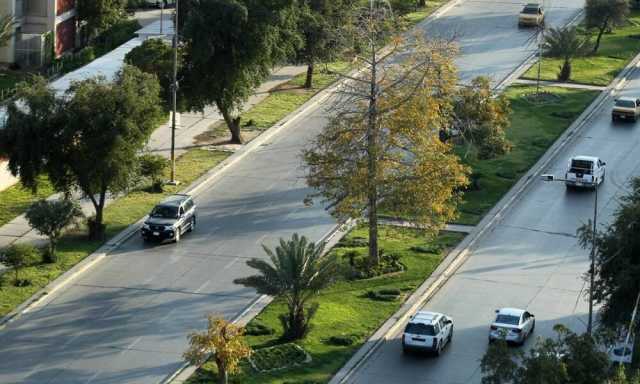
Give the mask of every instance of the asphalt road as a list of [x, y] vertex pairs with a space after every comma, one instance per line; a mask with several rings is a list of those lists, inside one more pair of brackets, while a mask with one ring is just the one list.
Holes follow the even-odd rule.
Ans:
[[[178, 245], [144, 246], [138, 237], [133, 238], [105, 260], [0, 331], [0, 383], [157, 383], [175, 370], [181, 363], [188, 332], [205, 327], [204, 315], [211, 311], [231, 318], [241, 312], [256, 296], [253, 291], [234, 285], [231, 280], [253, 273], [244, 265], [247, 258], [264, 256], [259, 244], [273, 245], [278, 238], [298, 232], [318, 241], [335, 223], [320, 206], [306, 207], [301, 202], [309, 191], [301, 177], [299, 153], [301, 149], [325, 124], [325, 105], [319, 105], [280, 132], [268, 143], [232, 167], [217, 181], [195, 198], [199, 208], [198, 228]], [[445, 35], [455, 30], [463, 50], [460, 63], [463, 80], [479, 74], [489, 75], [499, 82], [529, 55], [531, 47], [525, 45], [531, 31], [517, 29], [515, 15], [522, 4], [492, 1], [464, 1], [439, 20], [426, 27], [432, 35]], [[504, 274], [510, 267], [503, 262], [511, 250], [534, 246], [524, 240], [539, 241], [552, 251], [560, 249], [546, 242], [544, 234], [510, 228], [501, 238], [507, 246], [489, 251], [489, 259], [473, 257], [464, 270], [499, 271], [497, 278], [525, 283], [537, 278], [545, 280], [544, 267], [533, 265], [533, 274]], [[480, 303], [487, 298], [488, 282], [470, 279], [452, 293], [457, 297], [449, 304], [454, 306], [463, 299]], [[573, 16], [583, 0], [554, 0], [558, 8], [549, 7], [549, 21], [557, 23], [564, 22]], [[548, 193], [527, 209], [539, 211], [541, 206], [561, 203], [546, 200]], [[465, 326], [461, 317], [453, 349], [464, 338]], [[588, 204], [588, 195], [584, 195], [571, 203], [578, 211]], [[446, 367], [456, 374], [463, 372], [457, 365], [442, 363], [437, 367]], [[568, 275], [575, 276], [583, 265], [571, 265]], [[536, 247], [537, 255], [552, 264], [553, 260]], [[525, 213], [513, 217], [530, 224]], [[575, 241], [569, 237], [554, 240], [569, 244]], [[544, 186], [550, 191], [562, 191], [561, 186]], [[496, 305], [507, 301], [492, 297]], [[477, 313], [478, 320], [488, 318], [485, 314]], [[452, 283], [443, 292], [443, 296], [453, 288]], [[567, 228], [575, 222], [567, 219]], [[519, 296], [516, 290], [511, 290], [513, 296]]]

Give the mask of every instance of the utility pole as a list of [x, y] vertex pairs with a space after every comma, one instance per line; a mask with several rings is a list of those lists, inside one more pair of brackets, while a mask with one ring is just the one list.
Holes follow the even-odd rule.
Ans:
[[592, 333], [593, 315], [593, 295], [595, 275], [595, 260], [596, 246], [597, 224], [598, 196], [598, 187], [596, 184], [595, 193], [595, 198], [593, 220], [592, 244], [591, 251], [590, 281], [589, 296], [589, 308], [587, 330], [587, 332], [590, 336]]
[[175, 177], [175, 135], [176, 131], [177, 99], [178, 82], [177, 80], [178, 64], [179, 24], [178, 16], [179, 8], [179, 0], [175, 0], [174, 26], [173, 47], [173, 81], [171, 89], [172, 91], [172, 111], [173, 109], [172, 117], [171, 140], [171, 168], [169, 184], [176, 185], [179, 183]]

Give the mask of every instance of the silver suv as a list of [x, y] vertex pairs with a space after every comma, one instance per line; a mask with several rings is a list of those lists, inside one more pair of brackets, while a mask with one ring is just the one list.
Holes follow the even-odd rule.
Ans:
[[162, 242], [167, 240], [179, 242], [183, 233], [193, 231], [196, 226], [196, 206], [191, 196], [183, 194], [176, 194], [170, 196], [154, 207], [141, 229], [141, 235], [144, 241], [149, 241], [154, 240]]

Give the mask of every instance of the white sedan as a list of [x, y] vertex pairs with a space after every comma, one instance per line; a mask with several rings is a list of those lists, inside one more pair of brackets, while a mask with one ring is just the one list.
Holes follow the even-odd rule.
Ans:
[[496, 310], [496, 320], [491, 324], [489, 334], [489, 342], [499, 339], [503, 339], [507, 341], [520, 345], [524, 344], [527, 338], [535, 330], [535, 316], [525, 310], [514, 308], [504, 308]]

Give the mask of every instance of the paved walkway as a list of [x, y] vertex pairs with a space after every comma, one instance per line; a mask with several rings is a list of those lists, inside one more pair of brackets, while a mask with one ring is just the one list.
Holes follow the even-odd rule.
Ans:
[[[416, 225], [410, 222], [404, 220], [398, 219], [380, 219], [378, 224], [412, 228], [416, 228]], [[467, 234], [471, 232], [475, 227], [470, 225], [452, 224], [447, 224], [444, 229], [445, 231], [463, 233]]]
[[[124, 44], [108, 54], [52, 83], [52, 87], [60, 92], [66, 91], [72, 81], [77, 81], [100, 75], [110, 78], [121, 68], [124, 57], [130, 50], [141, 44], [142, 39], [136, 38]], [[195, 138], [206, 131], [213, 124], [223, 119], [214, 107], [207, 107], [203, 113], [192, 113], [182, 114], [179, 119], [180, 124], [177, 128], [176, 145], [178, 155], [193, 147]], [[45, 239], [29, 226], [24, 216], [23, 214], [0, 228], [0, 248], [16, 243], [28, 242], [37, 245], [46, 243]], [[268, 96], [270, 90], [290, 80], [295, 76], [305, 72], [306, 68], [302, 66], [285, 66], [275, 70], [271, 78], [258, 88], [255, 95], [250, 98], [243, 108], [250, 108]], [[156, 130], [152, 135], [147, 148], [168, 158], [170, 154], [170, 139], [171, 129], [170, 120]], [[87, 199], [79, 201], [86, 216], [94, 215], [93, 205]], [[4, 166], [0, 163], [0, 190], [3, 184], [10, 184], [11, 180], [2, 173]], [[57, 194], [49, 198], [55, 200]], [[0, 272], [3, 268], [0, 264]]]
[[[602, 91], [606, 89], [606, 86], [599, 86], [586, 84], [572, 83], [565, 82], [545, 81], [541, 80], [539, 85], [574, 89], [580, 89], [589, 90]], [[522, 79], [517, 79], [512, 83], [516, 84], [537, 85], [537, 80]]]

